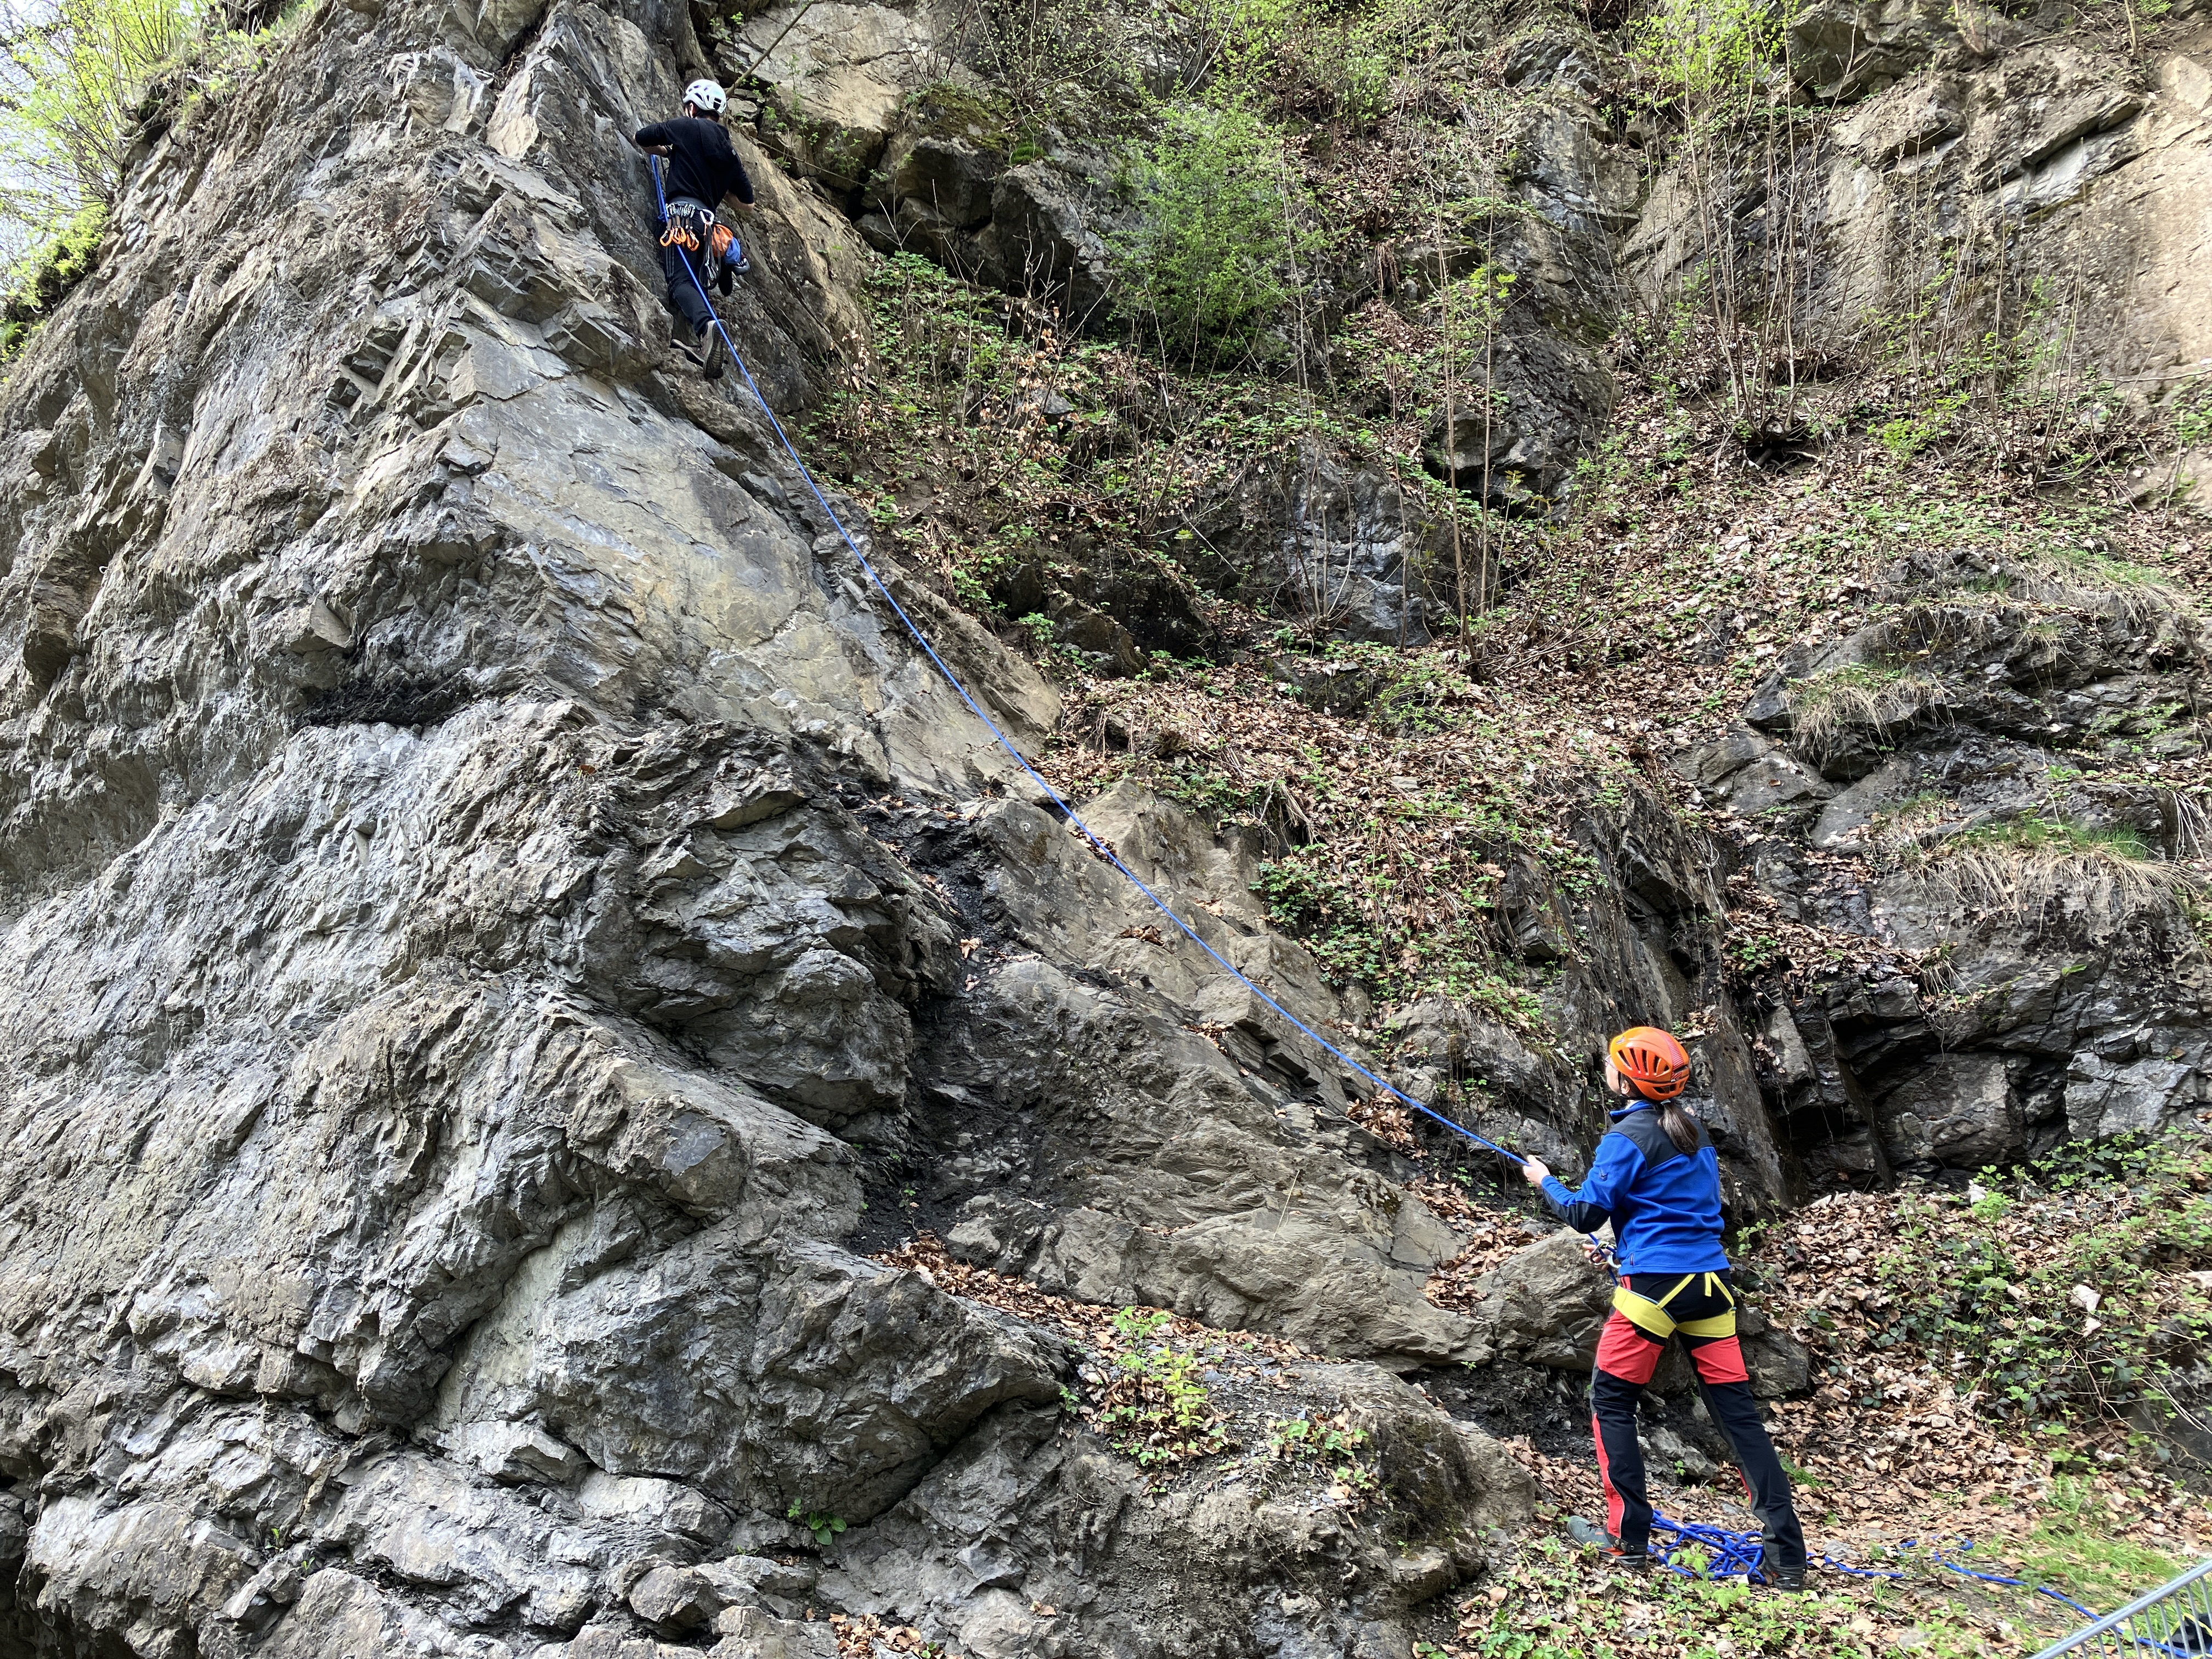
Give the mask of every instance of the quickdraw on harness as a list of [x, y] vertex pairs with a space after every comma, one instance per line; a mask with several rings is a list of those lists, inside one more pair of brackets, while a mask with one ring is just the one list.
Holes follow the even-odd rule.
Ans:
[[680, 200], [666, 204], [660, 246], [680, 247], [693, 254], [703, 252], [708, 262], [707, 276], [710, 281], [718, 268], [726, 261], [736, 241], [734, 233], [710, 210]]
[[[1633, 1324], [1662, 1341], [1678, 1333], [1692, 1338], [1726, 1338], [1736, 1334], [1737, 1318], [1732, 1294], [1717, 1273], [1685, 1274], [1663, 1297], [1655, 1301], [1630, 1289], [1625, 1282], [1617, 1287], [1613, 1300], [1613, 1308]], [[1726, 1312], [1699, 1319], [1678, 1322], [1667, 1311], [1668, 1304], [1700, 1279], [1707, 1296], [1717, 1295], [1728, 1304]]]

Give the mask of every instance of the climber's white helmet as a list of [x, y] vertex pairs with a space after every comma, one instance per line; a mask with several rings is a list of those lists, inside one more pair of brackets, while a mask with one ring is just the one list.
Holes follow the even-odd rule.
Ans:
[[708, 113], [719, 115], [726, 106], [726, 95], [722, 87], [714, 81], [702, 79], [694, 82], [684, 91], [683, 100]]

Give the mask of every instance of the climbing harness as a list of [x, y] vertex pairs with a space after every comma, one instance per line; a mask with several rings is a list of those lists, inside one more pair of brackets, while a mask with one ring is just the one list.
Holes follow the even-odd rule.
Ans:
[[719, 263], [725, 258], [736, 240], [733, 231], [708, 211], [689, 208], [680, 202], [668, 209], [659, 244], [664, 246], [679, 246], [694, 252], [704, 251], [709, 259]]
[[[1631, 1322], [1662, 1342], [1677, 1333], [1693, 1338], [1724, 1338], [1736, 1335], [1737, 1320], [1732, 1293], [1717, 1273], [1685, 1274], [1662, 1297], [1654, 1300], [1632, 1291], [1625, 1282], [1616, 1288], [1612, 1306]], [[1677, 1322], [1667, 1312], [1668, 1305], [1687, 1287], [1701, 1279], [1705, 1295], [1717, 1295], [1729, 1305], [1724, 1313], [1695, 1320]]]
[[[1517, 1164], [1525, 1162], [1518, 1154], [1436, 1112], [1349, 1056], [1284, 1006], [1212, 947], [1127, 866], [1107, 841], [1094, 831], [1018, 750], [941, 657], [921, 626], [898, 601], [835, 511], [765, 398], [711, 301], [696, 269], [685, 260], [723, 344], [802, 478], [872, 584], [965, 707], [1100, 858], [1107, 861], [1176, 928], [1269, 1009], [1340, 1062], [1410, 1109], [1457, 1135]], [[653, 182], [664, 222], [670, 215], [658, 157], [652, 159]]]
[[663, 230], [659, 244], [664, 247], [677, 247], [700, 257], [705, 267], [703, 277], [706, 283], [720, 282], [726, 266], [743, 270], [741, 252], [737, 259], [731, 258], [738, 245], [734, 232], [708, 207], [678, 198], [674, 204], [663, 203]]

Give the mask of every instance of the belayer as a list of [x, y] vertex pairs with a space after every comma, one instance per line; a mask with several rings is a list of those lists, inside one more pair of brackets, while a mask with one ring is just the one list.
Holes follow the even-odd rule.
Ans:
[[1806, 1568], [1805, 1547], [1789, 1482], [1758, 1411], [1739, 1343], [1729, 1266], [1723, 1244], [1718, 1159], [1705, 1126], [1680, 1097], [1689, 1081], [1690, 1060], [1676, 1037], [1653, 1027], [1636, 1027], [1612, 1039], [1604, 1071], [1608, 1090], [1627, 1099], [1599, 1144], [1589, 1176], [1579, 1190], [1571, 1190], [1539, 1160], [1528, 1159], [1522, 1171], [1570, 1227], [1587, 1234], [1612, 1223], [1619, 1284], [1598, 1347], [1591, 1388], [1594, 1437], [1607, 1504], [1606, 1553], [1620, 1567], [1646, 1567], [1652, 1517], [1637, 1426], [1638, 1403], [1670, 1340], [1679, 1337], [1687, 1349], [1709, 1411], [1732, 1445], [1752, 1502], [1765, 1522], [1764, 1572], [1781, 1589], [1802, 1589]]
[[690, 339], [677, 342], [715, 380], [724, 372], [722, 354], [712, 336], [716, 323], [706, 290], [711, 285], [729, 295], [736, 276], [750, 270], [733, 233], [718, 219], [717, 208], [727, 198], [748, 210], [755, 204], [754, 188], [722, 123], [726, 95], [717, 82], [699, 79], [685, 88], [679, 118], [641, 127], [633, 141], [641, 150], [668, 160], [663, 189], [666, 214], [660, 228], [662, 261], [670, 303], [689, 331]]

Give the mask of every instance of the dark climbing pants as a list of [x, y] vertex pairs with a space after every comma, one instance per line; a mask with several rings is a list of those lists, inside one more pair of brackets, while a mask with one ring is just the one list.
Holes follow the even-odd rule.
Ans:
[[1790, 1485], [1757, 1407], [1735, 1331], [1733, 1295], [1726, 1273], [1637, 1274], [1620, 1280], [1623, 1291], [1601, 1334], [1591, 1387], [1594, 1436], [1607, 1504], [1607, 1529], [1631, 1553], [1647, 1550], [1652, 1516], [1637, 1425], [1638, 1404], [1670, 1340], [1679, 1339], [1688, 1351], [1708, 1412], [1733, 1448], [1751, 1503], [1764, 1522], [1767, 1561], [1786, 1570], [1803, 1571], [1807, 1553]]
[[[682, 319], [692, 337], [708, 325], [714, 314], [704, 291], [706, 257], [678, 245], [663, 245], [661, 254], [670, 305]], [[694, 281], [694, 270], [698, 272], [699, 281]]]

